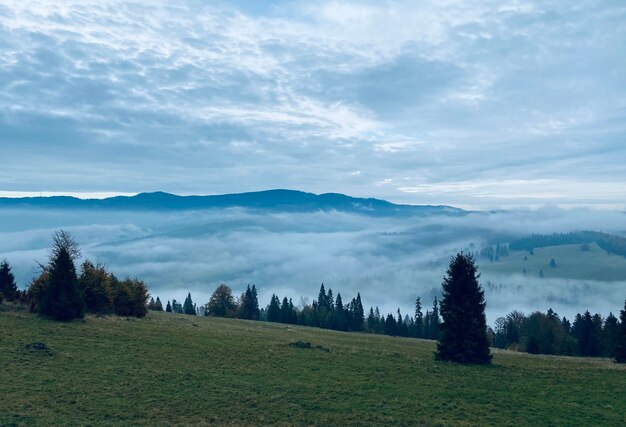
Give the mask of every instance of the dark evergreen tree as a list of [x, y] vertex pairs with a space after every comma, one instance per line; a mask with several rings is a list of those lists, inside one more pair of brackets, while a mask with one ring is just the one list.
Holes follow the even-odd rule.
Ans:
[[154, 310], [157, 311], [163, 311], [163, 306], [161, 301], [159, 297], [158, 296], [155, 303], [155, 307]]
[[290, 323], [291, 317], [291, 313], [288, 300], [287, 297], [284, 297], [280, 308], [280, 322], [283, 323]]
[[357, 296], [353, 304], [350, 317], [350, 329], [353, 331], [362, 331], [364, 326], [364, 310], [360, 296], [360, 292], [357, 292]]
[[347, 310], [344, 309], [342, 298], [340, 293], [337, 293], [337, 296], [335, 304], [335, 308], [332, 314], [331, 326], [330, 327], [335, 330], [343, 331], [347, 331], [348, 327], [347, 317]]
[[258, 320], [260, 315], [259, 311], [257, 294], [256, 289], [253, 284], [252, 288], [248, 284], [246, 291], [242, 295], [240, 299], [240, 306], [238, 316], [239, 318], [251, 320]]
[[319, 290], [318, 300], [315, 302], [314, 300], [315, 322], [315, 326], [326, 328], [331, 327], [334, 304], [333, 297], [331, 288], [326, 294], [323, 282]]
[[614, 357], [615, 353], [615, 347], [618, 339], [619, 333], [619, 323], [616, 317], [611, 313], [605, 319], [604, 325], [602, 331], [602, 352], [603, 356], [608, 357]]
[[172, 306], [169, 300], [168, 300], [166, 305], [166, 309], [165, 311], [169, 313], [170, 313], [174, 310], [172, 310]]
[[421, 298], [417, 296], [415, 304], [415, 316], [414, 320], [415, 324], [414, 328], [415, 332], [415, 337], [419, 338], [423, 338], [423, 334], [424, 318], [422, 311]]
[[291, 298], [289, 298], [289, 312], [290, 314], [289, 319], [289, 323], [292, 324], [298, 324], [298, 314], [294, 306], [293, 302]]
[[371, 306], [367, 319], [367, 331], [371, 333], [377, 331], [377, 320], [376, 320], [373, 308]]
[[251, 290], [251, 299], [252, 303], [251, 305], [252, 311], [251, 315], [252, 313], [251, 319], [254, 320], [259, 320], [260, 318], [260, 313], [258, 299], [257, 290], [255, 286], [256, 285], [252, 285]]
[[624, 309], [620, 313], [620, 323], [619, 332], [615, 349], [615, 361], [618, 363], [626, 363], [626, 300], [624, 303]]
[[183, 314], [183, 306], [175, 299], [173, 299], [172, 302], [172, 312], [178, 314]]
[[149, 302], [148, 303], [148, 309], [150, 310], [154, 310], [155, 308], [155, 301], [153, 297], [151, 297]]
[[443, 300], [441, 301], [440, 312], [444, 322], [440, 326], [440, 337], [437, 346], [436, 359], [464, 363], [483, 364], [490, 363], [491, 357], [486, 324], [484, 292], [478, 282], [479, 275], [472, 256], [459, 253], [451, 261], [442, 285]]
[[578, 341], [578, 353], [580, 356], [591, 357], [598, 357], [601, 353], [601, 320], [599, 316], [595, 318], [587, 311], [581, 316], [577, 316], [574, 326], [576, 337]]
[[273, 294], [269, 305], [267, 309], [267, 320], [270, 322], [280, 322], [281, 318], [281, 311], [280, 302], [277, 296]]
[[393, 336], [397, 335], [396, 325], [396, 321], [393, 316], [392, 314], [388, 314], [384, 323], [384, 333], [387, 335]]
[[11, 270], [11, 268], [7, 260], [5, 258], [0, 264], [0, 296], [2, 294], [7, 301], [16, 301], [18, 296], [18, 291], [14, 275]]
[[408, 337], [408, 326], [404, 321], [401, 314], [400, 310], [398, 307], [397, 312], [396, 331], [398, 336]]
[[188, 295], [185, 300], [183, 306], [183, 313], [189, 315], [196, 315], [197, 313], [193, 303], [192, 298], [190, 293], [188, 293]]
[[40, 313], [56, 320], [65, 321], [83, 317], [85, 310], [85, 302], [79, 287], [73, 256], [78, 256], [79, 252], [76, 243], [68, 233], [61, 231], [53, 234], [53, 247], [50, 254], [51, 258], [48, 270], [49, 276], [39, 307]]

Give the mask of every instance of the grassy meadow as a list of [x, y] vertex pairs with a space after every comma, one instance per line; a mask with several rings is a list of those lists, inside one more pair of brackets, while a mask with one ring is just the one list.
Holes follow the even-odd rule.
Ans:
[[[591, 243], [588, 251], [581, 251], [580, 245], [560, 245], [534, 249], [534, 254], [530, 255], [527, 251], [510, 251], [509, 257], [502, 257], [497, 261], [492, 262], [481, 260], [480, 265], [481, 271], [505, 275], [512, 274], [522, 274], [524, 267], [529, 277], [539, 277], [539, 273], [542, 269], [545, 278], [558, 278], [601, 281], [626, 281], [626, 258], [613, 254], [608, 254], [595, 243]], [[556, 267], [550, 267], [550, 259], [555, 259]]]
[[[63, 323], [49, 321], [22, 311], [9, 310], [5, 304], [0, 311], [0, 425], [379, 425], [424, 425], [445, 426], [484, 425], [621, 426], [626, 424], [626, 366], [602, 359], [537, 356], [495, 350], [492, 366], [465, 366], [434, 361], [435, 343], [431, 341], [332, 331], [279, 324], [151, 312], [146, 319], [114, 317], [89, 317], [82, 321]], [[32, 342], [43, 342], [48, 349], [26, 348]], [[293, 343], [310, 342], [310, 349]]]

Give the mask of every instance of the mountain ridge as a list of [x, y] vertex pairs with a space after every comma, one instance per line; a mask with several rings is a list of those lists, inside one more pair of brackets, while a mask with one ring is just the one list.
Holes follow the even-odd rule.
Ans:
[[293, 212], [334, 211], [357, 213], [376, 216], [433, 215], [439, 214], [448, 215], [461, 215], [467, 212], [461, 209], [443, 205], [416, 205], [396, 204], [382, 199], [354, 197], [339, 193], [328, 193], [316, 194], [296, 190], [278, 189], [260, 191], [203, 196], [195, 195], [183, 196], [160, 191], [139, 193], [133, 196], [117, 196], [101, 199], [82, 199], [70, 196], [27, 197], [17, 198], [0, 198], [0, 207], [25, 208], [131, 210], [162, 211], [191, 210], [200, 210], [239, 207], [260, 210]]

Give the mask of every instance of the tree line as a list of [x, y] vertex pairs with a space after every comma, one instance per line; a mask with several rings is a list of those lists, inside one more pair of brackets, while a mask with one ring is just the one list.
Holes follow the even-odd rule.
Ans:
[[196, 315], [227, 317], [317, 327], [342, 331], [358, 332], [437, 340], [444, 343], [440, 358], [465, 363], [488, 363], [490, 357], [488, 347], [504, 348], [536, 354], [545, 354], [613, 358], [621, 362], [626, 362], [626, 302], [619, 321], [611, 312], [604, 320], [599, 314], [592, 315], [588, 312], [576, 315], [572, 324], [565, 317], [561, 318], [550, 308], [547, 313], [536, 312], [526, 315], [516, 310], [505, 317], [498, 318], [493, 329], [486, 326], [484, 292], [478, 282], [479, 275], [473, 257], [461, 253], [452, 259], [442, 286], [443, 301], [434, 298], [432, 308], [424, 313], [421, 298], [417, 296], [414, 314], [402, 316], [399, 308], [395, 314], [381, 315], [378, 307], [371, 307], [368, 316], [364, 316], [360, 293], [345, 305], [339, 292], [335, 298], [332, 290], [321, 285], [317, 299], [310, 304], [304, 303], [295, 306], [291, 298], [278, 296], [273, 294], [268, 305], [260, 310], [256, 287], [249, 285], [239, 298], [234, 297], [232, 289], [224, 284], [219, 285], [212, 295], [208, 303], [197, 308], [189, 293], [183, 305], [175, 301], [168, 302], [166, 311]]
[[601, 232], [593, 231], [577, 231], [579, 232], [559, 233], [555, 233], [548, 235], [533, 235], [515, 240], [511, 241], [509, 245], [511, 250], [525, 250], [532, 253], [535, 248], [540, 248], [550, 246], [573, 244], [580, 244], [582, 250], [588, 250], [590, 244], [594, 242], [609, 254], [613, 254], [626, 257], [626, 238], [619, 236]]
[[624, 314], [622, 314], [621, 325], [617, 317], [610, 313], [604, 318], [599, 314], [592, 314], [588, 311], [575, 315], [573, 322], [549, 309], [546, 314], [538, 311], [526, 315], [518, 311], [513, 311], [506, 316], [496, 319], [494, 329], [490, 331], [494, 347], [511, 349], [536, 354], [562, 355], [590, 357], [616, 357], [620, 340], [620, 329], [624, 327]]

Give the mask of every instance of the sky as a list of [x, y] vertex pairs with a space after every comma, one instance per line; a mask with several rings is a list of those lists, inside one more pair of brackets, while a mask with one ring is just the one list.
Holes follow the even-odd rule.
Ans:
[[626, 195], [626, 4], [621, 0], [560, 0], [305, 1], [167, 1], [63, 0], [50, 1], [4, 0], [0, 7], [0, 195], [55, 194], [98, 196], [160, 190], [180, 194], [213, 194], [284, 188], [316, 192], [337, 192], [414, 204], [434, 203], [477, 208], [550, 205], [624, 208]]

